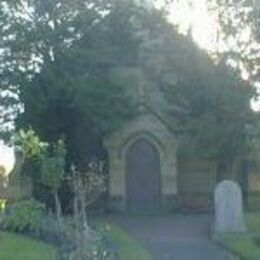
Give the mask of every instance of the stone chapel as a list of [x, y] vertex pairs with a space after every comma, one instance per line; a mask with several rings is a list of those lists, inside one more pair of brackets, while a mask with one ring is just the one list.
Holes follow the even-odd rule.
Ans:
[[[167, 85], [173, 88], [182, 82], [183, 77], [190, 77], [195, 69], [200, 67], [202, 59], [207, 66], [215, 66], [207, 54], [196, 46], [190, 38], [179, 35], [171, 29], [156, 28], [150, 33], [143, 34], [146, 39], [140, 48], [138, 60], [127, 61], [119, 66], [114, 66], [111, 70], [111, 78], [126, 87], [127, 96], [134, 102], [138, 112], [134, 119], [127, 122], [119, 129], [106, 138], [105, 145], [108, 152], [109, 164], [109, 205], [111, 209], [127, 213], [150, 214], [158, 212], [172, 212], [181, 208], [188, 211], [210, 211], [213, 206], [212, 200], [214, 188], [220, 179], [217, 175], [216, 166], [214, 162], [201, 158], [191, 141], [176, 134], [176, 123], [173, 116], [169, 116], [169, 107], [173, 108], [175, 104], [170, 104], [162, 90], [162, 85]], [[249, 190], [260, 192], [260, 186], [255, 186], [256, 180], [260, 179], [257, 174], [257, 169], [254, 173], [241, 175], [243, 179], [237, 180], [245, 185], [242, 188], [245, 193]], [[184, 65], [189, 67], [188, 73], [180, 75]], [[176, 106], [176, 110], [181, 109]]]
[[136, 117], [125, 124], [119, 129], [106, 138], [105, 142], [109, 158], [109, 187], [110, 207], [122, 212], [135, 213], [144, 213], [165, 212], [177, 209], [180, 203], [205, 208], [209, 207], [210, 195], [215, 183], [214, 169], [209, 162], [202, 161], [192, 155], [185, 158], [179, 158], [180, 141], [174, 132], [174, 118], [168, 116], [167, 109], [170, 105], [161, 90], [155, 78], [159, 78], [167, 84], [175, 85], [179, 84], [178, 72], [173, 68], [167, 66], [169, 59], [173, 59], [177, 63], [181, 63], [182, 59], [189, 60], [189, 55], [193, 55], [190, 49], [190, 41], [181, 36], [169, 37], [165, 34], [161, 33], [150, 39], [141, 48], [138, 61], [111, 69], [111, 77], [116, 81], [126, 86], [127, 95], [135, 102], [138, 112]]

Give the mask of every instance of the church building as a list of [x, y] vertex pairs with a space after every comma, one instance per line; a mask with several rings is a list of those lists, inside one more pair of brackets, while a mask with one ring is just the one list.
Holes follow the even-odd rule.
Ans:
[[[198, 55], [194, 51], [198, 47], [189, 48], [193, 45], [190, 40], [178, 35], [175, 38], [171, 35], [160, 33], [150, 39], [141, 47], [138, 61], [111, 69], [111, 77], [117, 82], [126, 86], [127, 95], [134, 102], [138, 112], [135, 118], [127, 122], [119, 129], [106, 138], [105, 143], [109, 158], [109, 187], [110, 207], [121, 212], [148, 214], [158, 212], [170, 212], [178, 209], [180, 205], [188, 209], [192, 208], [202, 210], [210, 208], [211, 195], [216, 183], [216, 174], [214, 166], [211, 162], [203, 160], [194, 153], [189, 154], [192, 145], [188, 143], [184, 144], [176, 132], [174, 117], [170, 116], [168, 110], [174, 106], [166, 99], [162, 89], [163, 84], [173, 87], [181, 82], [178, 71], [182, 63], [189, 62], [190, 55]], [[180, 157], [180, 149], [185, 144], [188, 152], [184, 157]], [[168, 66], [173, 63], [179, 66]]]

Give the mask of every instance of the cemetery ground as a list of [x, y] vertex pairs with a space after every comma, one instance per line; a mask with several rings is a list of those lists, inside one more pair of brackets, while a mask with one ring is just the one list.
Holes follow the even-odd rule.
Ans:
[[[113, 221], [109, 218], [104, 217], [102, 221], [99, 218], [93, 222], [99, 223], [106, 234], [107, 238], [111, 241], [118, 253], [119, 259], [127, 260], [138, 259], [147, 260], [154, 259], [154, 250], [145, 245], [136, 232], [132, 232], [119, 222]], [[47, 259], [54, 260], [56, 259], [56, 251], [55, 247], [49, 245], [20, 235], [2, 232], [0, 235], [1, 246], [0, 244], [0, 259], [17, 260], [43, 260]], [[260, 213], [252, 212], [246, 214], [246, 218], [248, 233], [243, 235], [239, 234], [235, 235], [223, 235], [215, 239], [215, 241], [208, 241], [214, 248], [214, 242], [217, 243], [242, 257], [242, 259], [249, 260], [260, 260]], [[189, 248], [189, 241], [185, 241], [183, 236], [182, 241], [183, 246], [187, 246], [187, 252]], [[153, 239], [155, 241], [160, 239], [158, 232]], [[171, 241], [173, 250], [176, 247], [176, 241]], [[189, 218], [194, 219], [202, 217], [194, 215]], [[190, 215], [179, 215], [180, 218], [186, 218]], [[177, 216], [172, 215], [168, 218], [173, 218]], [[167, 239], [167, 234], [165, 233], [165, 239]], [[192, 259], [196, 259], [194, 254]], [[192, 228], [189, 225], [187, 229]], [[219, 260], [223, 260], [225, 259], [219, 258]], [[206, 252], [202, 252], [203, 255]]]
[[250, 212], [246, 214], [246, 220], [248, 231], [248, 233], [242, 234], [236, 234], [222, 235], [218, 237], [216, 237], [216, 241], [225, 247], [238, 255], [243, 259], [248, 260], [259, 260], [260, 258], [260, 213], [258, 212]]
[[[210, 239], [211, 234], [208, 233], [209, 224], [207, 215], [173, 215], [162, 217], [132, 217], [126, 218], [117, 216], [102, 222], [108, 224], [108, 233], [117, 246], [120, 252], [120, 259], [172, 259], [190, 259], [195, 260], [200, 259], [212, 259], [223, 260], [230, 259], [225, 252], [231, 252], [235, 255], [239, 256], [244, 260], [260, 260], [260, 212], [248, 212], [245, 214], [248, 233], [232, 235], [224, 235]], [[173, 227], [177, 229], [177, 232], [172, 232]], [[187, 218], [187, 222], [179, 220]], [[158, 227], [164, 223], [164, 228]], [[148, 222], [154, 225], [144, 224]], [[172, 235], [172, 233], [177, 233], [177, 235]], [[186, 231], [183, 229], [186, 225]], [[150, 254], [147, 249], [151, 252]]]
[[[27, 237], [23, 235], [6, 232], [0, 232], [0, 259], [3, 260], [57, 260], [57, 251], [55, 247], [50, 245]], [[130, 260], [137, 259], [148, 260], [153, 259], [152, 254], [146, 249], [134, 238], [121, 228], [119, 226], [109, 223], [109, 225], [102, 223], [101, 225], [105, 232], [107, 237], [113, 244], [118, 252], [119, 259]]]
[[[222, 253], [221, 247], [228, 249], [237, 254], [246, 260], [260, 260], [260, 213], [250, 213], [246, 214], [248, 233], [243, 235], [239, 234], [235, 235], [223, 235], [214, 240], [210, 240], [209, 235], [207, 231], [209, 222], [206, 215], [180, 215], [178, 214], [161, 217], [147, 217], [146, 222], [157, 220], [157, 224], [163, 224], [165, 228], [158, 230], [155, 226], [147, 225], [143, 228], [139, 225], [141, 221], [130, 223], [131, 217], [105, 216], [101, 218], [94, 218], [93, 223], [100, 226], [107, 238], [111, 243], [111, 245], [117, 252], [119, 259], [127, 260], [138, 259], [147, 260], [151, 259], [174, 259], [168, 253], [180, 255], [184, 252], [192, 254], [192, 260], [197, 259], [203, 259], [199, 254], [200, 250], [203, 255], [207, 254], [212, 255], [213, 252], [216, 258], [209, 259], [226, 260], [225, 256], [222, 257]], [[0, 259], [17, 260], [43, 260], [48, 259], [52, 260], [56, 259], [56, 251], [55, 247], [21, 235], [1, 232], [0, 235]], [[186, 231], [182, 229], [180, 219], [187, 219], [190, 225], [186, 225]], [[172, 228], [176, 228], [175, 237], [169, 238], [171, 236]], [[163, 258], [163, 254], [158, 257], [158, 252], [165, 252], [165, 258]], [[151, 232], [155, 232], [153, 239], [151, 236]], [[132, 229], [132, 224], [136, 225], [136, 228]], [[171, 252], [165, 249], [172, 248]], [[150, 244], [151, 240], [156, 246]], [[171, 227], [169, 223], [175, 223]], [[202, 222], [203, 226], [199, 226]], [[221, 245], [219, 248], [217, 244]], [[147, 241], [142, 240], [143, 238]]]
[[[59, 259], [57, 255], [57, 251], [55, 247], [45, 243], [27, 237], [23, 235], [6, 232], [0, 232], [0, 259], [3, 260], [55, 260]], [[118, 252], [119, 259], [129, 260], [136, 259], [148, 260], [153, 259], [152, 254], [141, 245], [141, 244], [125, 231], [118, 226], [114, 225], [110, 223], [109, 225], [100, 224], [105, 231], [108, 238], [113, 244]]]

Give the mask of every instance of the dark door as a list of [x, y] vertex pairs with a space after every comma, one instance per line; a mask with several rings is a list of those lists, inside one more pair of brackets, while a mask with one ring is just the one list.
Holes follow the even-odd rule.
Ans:
[[134, 213], [138, 213], [145, 214], [154, 213], [158, 211], [160, 206], [160, 164], [159, 155], [157, 150], [152, 143], [143, 138], [139, 139], [132, 144], [127, 153], [126, 160], [126, 170], [127, 206], [129, 212]]

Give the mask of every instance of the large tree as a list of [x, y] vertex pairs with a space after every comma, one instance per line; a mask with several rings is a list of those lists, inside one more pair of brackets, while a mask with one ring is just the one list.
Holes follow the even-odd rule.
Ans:
[[6, 29], [7, 21], [7, 16], [4, 10], [2, 5], [0, 11], [0, 35], [1, 39], [0, 44], [0, 97], [0, 136], [3, 138], [8, 138], [8, 133], [13, 127], [12, 123], [19, 109], [17, 97], [17, 91], [14, 86], [9, 84], [7, 75], [4, 71], [6, 65], [4, 61], [4, 53], [7, 53], [9, 51], [8, 47], [4, 43], [4, 34]]
[[[178, 59], [179, 63], [176, 69], [183, 80], [176, 86], [165, 86], [168, 100], [181, 108], [171, 112], [178, 120], [179, 130], [188, 140], [189, 148], [191, 143], [195, 144], [196, 153], [207, 157], [216, 160], [220, 173], [233, 172], [238, 161], [248, 156], [253, 147], [257, 133], [257, 123], [259, 119], [259, 113], [253, 112], [250, 104], [253, 99], [257, 99], [257, 87], [259, 83], [259, 58], [260, 49], [259, 26], [260, 18], [258, 1], [236, 0], [227, 1], [217, 0], [206, 0], [205, 3], [212, 18], [217, 24], [216, 30], [217, 36], [216, 49], [211, 49], [208, 56], [197, 48], [192, 51], [193, 55], [183, 55]], [[154, 2], [160, 2], [167, 14], [172, 6], [178, 7], [185, 4], [191, 13], [195, 1], [185, 0], [172, 0], [158, 1]], [[175, 21], [174, 16], [170, 17], [177, 28], [183, 26]], [[192, 25], [186, 32], [192, 37]], [[176, 66], [174, 59], [170, 63]], [[180, 67], [181, 63], [186, 65]]]
[[[208, 50], [209, 54], [214, 58], [216, 63], [224, 63], [236, 70], [243, 78], [249, 81], [252, 85], [256, 86], [260, 84], [260, 55], [259, 57], [260, 49], [260, 9], [259, 0], [231, 0], [227, 1], [221, 0], [205, 0], [201, 6], [205, 8], [202, 11], [202, 16], [205, 16], [206, 11], [210, 17], [211, 21], [212, 40], [215, 36], [215, 42], [213, 42], [211, 48], [209, 45]], [[193, 13], [197, 4], [195, 0], [154, 0], [155, 3], [160, 3], [160, 8], [163, 8], [170, 14], [172, 9], [184, 8], [189, 16], [198, 15], [199, 12]], [[182, 30], [183, 33], [193, 35], [193, 27], [198, 25], [192, 24], [192, 20], [187, 15], [186, 19], [188, 20], [187, 25], [182, 19], [178, 19], [178, 15], [176, 18], [172, 15], [171, 20], [177, 28], [187, 27], [186, 30]]]
[[161, 76], [152, 75], [166, 94], [166, 98], [173, 104], [171, 114], [178, 125], [178, 133], [193, 140], [201, 154], [217, 160], [220, 165], [233, 165], [237, 158], [243, 156], [246, 152], [250, 126], [254, 124], [253, 114], [250, 108], [250, 100], [253, 96], [253, 88], [241, 79], [238, 73], [228, 69], [223, 62], [216, 66], [205, 53], [195, 46], [192, 42], [177, 34], [161, 13], [150, 9], [148, 11], [129, 0], [123, 1], [110, 0], [104, 1], [81, 0], [73, 1], [58, 0], [54, 1], [39, 0], [35, 1], [3, 1], [2, 10], [9, 25], [4, 28], [5, 39], [4, 68], [8, 81], [7, 86], [15, 86], [25, 110], [18, 122], [21, 127], [29, 123], [48, 141], [57, 140], [61, 135], [65, 135], [71, 157], [84, 166], [92, 155], [101, 156], [102, 137], [132, 114], [131, 106], [124, 97], [123, 87], [111, 81], [109, 75], [109, 68], [120, 65], [130, 64], [137, 60], [139, 50], [146, 47], [139, 43], [162, 34], [166, 35], [167, 43], [164, 50], [165, 70], [177, 73], [179, 80], [177, 85], [161, 82]]
[[216, 0], [208, 0], [209, 10], [214, 13], [218, 24], [217, 41], [218, 48], [216, 53], [219, 59], [227, 63], [234, 68], [245, 78], [253, 83], [260, 81], [260, 55], [259, 57], [260, 49], [260, 32], [259, 28], [260, 24], [260, 14], [259, 1], [237, 0], [226, 1]]
[[134, 109], [125, 97], [123, 87], [111, 81], [109, 72], [111, 67], [131, 63], [136, 60], [139, 41], [138, 34], [145, 10], [136, 6], [132, 1], [123, 1], [111, 0], [103, 1], [81, 0], [74, 1], [58, 0], [37, 0], [33, 1], [22, 0], [20, 1], [1, 1], [1, 11], [4, 16], [1, 33], [3, 41], [2, 64], [2, 72], [6, 77], [6, 87], [10, 92], [15, 91], [19, 97], [19, 101], [23, 106], [24, 112], [18, 117], [17, 126], [22, 127], [30, 125], [46, 140], [50, 142], [57, 140], [61, 135], [65, 137], [71, 158], [79, 164], [85, 166], [92, 156], [102, 156], [102, 137], [132, 115]]
[[178, 126], [177, 130], [180, 135], [184, 137], [184, 151], [191, 150], [193, 146], [196, 154], [201, 158], [216, 161], [219, 174], [235, 174], [237, 163], [246, 157], [250, 149], [251, 136], [252, 130], [255, 126], [257, 117], [250, 107], [250, 100], [254, 95], [254, 91], [251, 85], [241, 80], [238, 75], [233, 70], [222, 64], [217, 66], [197, 50], [197, 55], [191, 56], [184, 56], [182, 59], [183, 64], [190, 64], [182, 66], [179, 75], [180, 78], [178, 84], [174, 86], [162, 84], [166, 94], [167, 99], [173, 104], [179, 108], [172, 107], [169, 112], [176, 121]]

